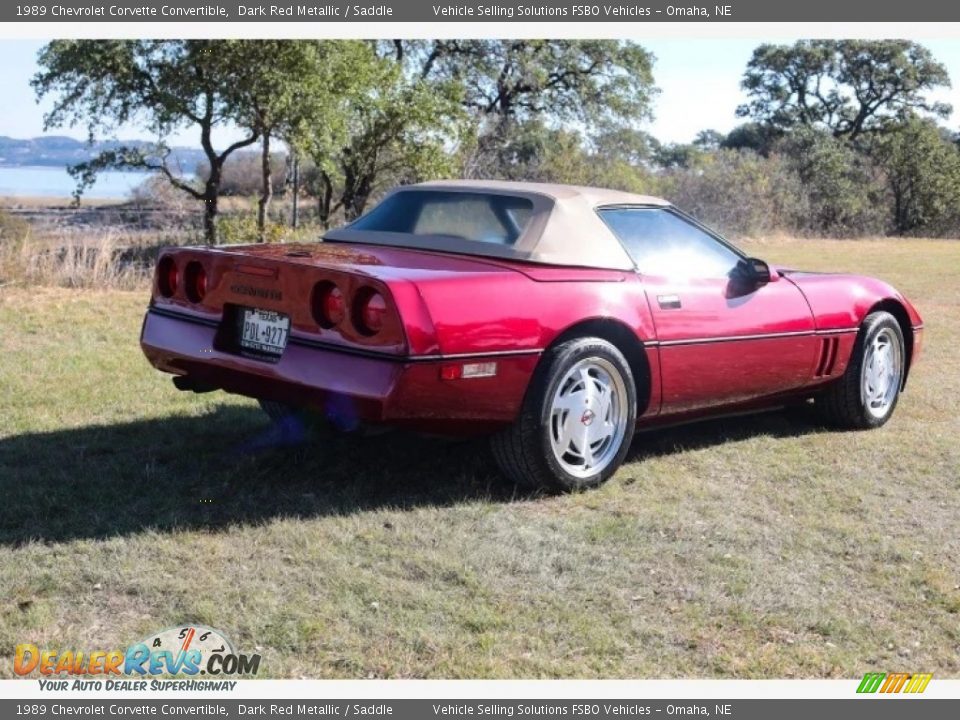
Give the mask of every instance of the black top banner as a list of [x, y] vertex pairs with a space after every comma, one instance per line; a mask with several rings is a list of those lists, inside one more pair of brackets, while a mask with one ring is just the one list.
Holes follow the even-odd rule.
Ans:
[[941, 22], [960, 21], [960, 4], [935, 0], [913, 0], [907, 3], [884, 0], [776, 2], [769, 0], [737, 0], [724, 4], [681, 4], [630, 2], [573, 3], [556, 0], [545, 2], [534, 0], [447, 1], [439, 0], [370, 0], [366, 2], [255, 2], [188, 0], [118, 0], [102, 2], [97, 0], [35, 0], [27, 4], [1, 4], [0, 22], [211, 22], [308, 22], [327, 23], [372, 21], [419, 22], [636, 22]]

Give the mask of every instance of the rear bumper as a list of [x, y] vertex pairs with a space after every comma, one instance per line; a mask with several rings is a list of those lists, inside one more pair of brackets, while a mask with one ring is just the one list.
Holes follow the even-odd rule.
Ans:
[[526, 388], [540, 355], [536, 352], [520, 355], [478, 355], [468, 361], [496, 360], [499, 368], [495, 377], [448, 380], [440, 380], [440, 367], [455, 360], [440, 356], [428, 358], [378, 357], [308, 344], [292, 338], [280, 360], [274, 364], [216, 350], [213, 343], [218, 327], [186, 317], [150, 311], [146, 315], [141, 336], [141, 349], [155, 368], [233, 393], [307, 407], [368, 422], [418, 425], [424, 429], [459, 432], [466, 429], [482, 430], [511, 422], [517, 418]]

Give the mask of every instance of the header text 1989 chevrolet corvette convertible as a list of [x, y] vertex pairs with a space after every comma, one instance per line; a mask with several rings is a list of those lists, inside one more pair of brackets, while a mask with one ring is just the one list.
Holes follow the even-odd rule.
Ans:
[[774, 267], [744, 254], [661, 199], [599, 189], [522, 183], [433, 182], [398, 188], [358, 221], [327, 233], [322, 243], [169, 249], [160, 257], [141, 342], [152, 365], [175, 376], [176, 387], [199, 391], [219, 389], [255, 397], [275, 416], [294, 407], [320, 409], [342, 428], [363, 422], [402, 425], [431, 432], [491, 434], [494, 454], [504, 473], [518, 482], [569, 489], [596, 485], [610, 476], [624, 459], [637, 425], [679, 420], [808, 398], [835, 424], [850, 428], [875, 428], [889, 420], [920, 347], [922, 321], [910, 303], [886, 282], [860, 276], [809, 273]]

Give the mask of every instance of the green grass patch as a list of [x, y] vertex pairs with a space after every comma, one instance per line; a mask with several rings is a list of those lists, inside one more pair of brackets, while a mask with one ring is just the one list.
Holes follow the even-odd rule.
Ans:
[[253, 401], [220, 393], [198, 396], [175, 391], [167, 377], [149, 368], [137, 345], [146, 293], [7, 287], [0, 291], [0, 676], [10, 676], [15, 643], [92, 649], [122, 647], [152, 631], [192, 620], [222, 629], [242, 651], [263, 653], [262, 674], [273, 677], [852, 677], [870, 670], [904, 669], [960, 676], [960, 536], [957, 532], [960, 480], [960, 242], [918, 241], [781, 241], [755, 244], [749, 250], [777, 264], [865, 272], [889, 279], [915, 301], [927, 324], [923, 354], [893, 420], [879, 432], [831, 433], [797, 410], [638, 434], [628, 461], [609, 484], [593, 492], [560, 497], [519, 494], [497, 475], [482, 441], [445, 442], [398, 433], [370, 438], [333, 437], [250, 456], [241, 449], [270, 426]]

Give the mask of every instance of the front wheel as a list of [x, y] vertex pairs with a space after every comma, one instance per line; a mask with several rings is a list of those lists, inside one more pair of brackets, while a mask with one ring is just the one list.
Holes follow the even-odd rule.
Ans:
[[853, 429], [868, 429], [882, 426], [891, 416], [897, 404], [903, 384], [905, 368], [905, 347], [902, 331], [898, 322], [890, 313], [880, 311], [869, 314], [862, 324], [852, 356], [843, 376], [826, 388], [816, 400], [816, 405], [825, 419], [836, 426]]
[[629, 365], [620, 351], [608, 341], [592, 337], [571, 340], [549, 350], [542, 359], [528, 389], [520, 416], [515, 423], [492, 438], [493, 454], [502, 472], [520, 485], [571, 491], [599, 485], [611, 476], [624, 460], [633, 437], [636, 414], [636, 389]]

